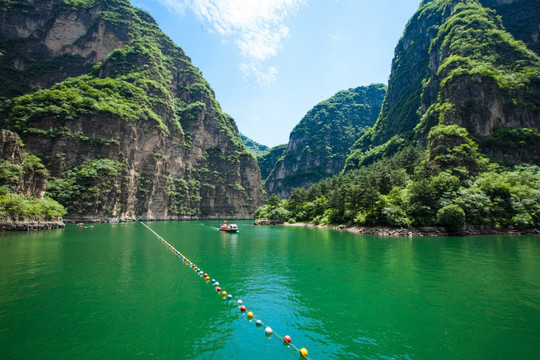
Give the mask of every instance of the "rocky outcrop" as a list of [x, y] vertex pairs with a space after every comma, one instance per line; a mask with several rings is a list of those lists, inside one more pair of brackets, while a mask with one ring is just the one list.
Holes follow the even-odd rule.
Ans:
[[258, 164], [261, 172], [261, 176], [264, 182], [268, 177], [272, 171], [278, 161], [282, 158], [285, 153], [287, 149], [287, 144], [278, 145], [273, 147], [266, 152], [262, 154], [257, 157]]
[[354, 142], [374, 124], [381, 107], [386, 90], [384, 85], [378, 84], [339, 92], [332, 97], [318, 104], [310, 110], [295, 128], [291, 132], [287, 149], [282, 158], [278, 160], [265, 183], [265, 190], [270, 194], [276, 194], [282, 198], [288, 197], [295, 187], [308, 187], [322, 179], [338, 173], [343, 169], [347, 157]]
[[[466, 128], [474, 137], [481, 138], [492, 135], [499, 128], [539, 128], [540, 80], [538, 75], [539, 57], [524, 44], [534, 49], [538, 48], [537, 35], [540, 24], [536, 2], [527, 0], [483, 0], [479, 2], [470, 0], [425, 0], [409, 22], [395, 50], [388, 90], [380, 114], [374, 127], [355, 144], [352, 158], [359, 158], [368, 151], [377, 153], [377, 147], [384, 146], [397, 134], [400, 138], [393, 143], [417, 140], [424, 143], [430, 128], [439, 124], [456, 124]], [[512, 34], [526, 43], [516, 41]]]
[[540, 7], [536, 0], [480, 0], [480, 3], [484, 6], [494, 9], [502, 18], [504, 26], [516, 39], [521, 40], [526, 44], [528, 48], [540, 55]]
[[43, 198], [47, 182], [48, 173], [42, 165], [30, 159], [26, 156], [19, 136], [15, 133], [4, 129], [0, 129], [0, 159], [10, 164], [12, 175], [3, 174], [0, 178], [0, 186], [7, 185], [14, 192], [34, 197]]
[[0, 232], [7, 231], [26, 231], [47, 230], [64, 228], [65, 224], [60, 220], [57, 221], [31, 222], [24, 221], [26, 222], [0, 222]]
[[[264, 200], [260, 175], [255, 158], [246, 152], [233, 119], [222, 112], [209, 85], [181, 49], [159, 30], [154, 20], [144, 11], [131, 7], [128, 1], [96, 1], [85, 5], [57, 0], [47, 0], [42, 2], [18, 1], [25, 10], [13, 5], [3, 15], [2, 30], [8, 40], [2, 44], [18, 44], [15, 52], [6, 47], [1, 49], [12, 62], [20, 63], [20, 71], [11, 71], [11, 78], [4, 74], [4, 83], [17, 83], [23, 92], [38, 88], [42, 89], [27, 95], [12, 98], [5, 112], [3, 126], [19, 133], [27, 151], [39, 155], [53, 177], [48, 191], [68, 209], [67, 218], [131, 220], [138, 219], [185, 219], [205, 217], [248, 218]], [[60, 71], [57, 65], [44, 69], [36, 77], [29, 71], [29, 65], [38, 63], [60, 64], [65, 71]]]
[[430, 49], [430, 75], [425, 84], [420, 109], [423, 116], [417, 130], [421, 137], [425, 136], [431, 127], [438, 124], [456, 124], [467, 129], [473, 135], [480, 138], [492, 135], [497, 128], [540, 128], [540, 77], [537, 71], [540, 67], [540, 58], [521, 43], [514, 40], [500, 22], [495, 13], [476, 3], [457, 4], [449, 16], [439, 29], [436, 38], [432, 41]]

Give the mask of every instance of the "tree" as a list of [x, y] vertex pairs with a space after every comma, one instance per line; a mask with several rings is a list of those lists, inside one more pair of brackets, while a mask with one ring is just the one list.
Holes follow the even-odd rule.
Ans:
[[454, 204], [450, 204], [440, 209], [437, 213], [437, 221], [440, 225], [444, 226], [449, 230], [456, 231], [462, 228], [465, 224], [465, 214], [463, 210], [458, 205]]

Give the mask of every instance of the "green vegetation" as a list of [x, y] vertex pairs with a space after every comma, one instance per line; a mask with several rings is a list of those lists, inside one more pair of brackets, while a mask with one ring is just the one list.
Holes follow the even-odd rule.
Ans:
[[517, 41], [504, 29], [500, 18], [495, 15], [494, 11], [483, 7], [476, 2], [466, 2], [456, 5], [451, 15], [441, 26], [436, 37], [431, 44], [430, 53], [440, 54], [437, 76], [430, 79], [424, 85], [424, 92], [429, 92], [431, 88], [439, 88], [437, 101], [430, 105], [417, 128], [419, 135], [426, 135], [431, 126], [441, 123], [459, 123], [482, 136], [483, 123], [490, 113], [490, 107], [495, 99], [494, 94], [488, 99], [481, 99], [480, 95], [490, 91], [497, 95], [506, 106], [506, 117], [512, 117], [514, 109], [524, 109], [538, 113], [540, 101], [540, 96], [536, 90], [540, 84], [540, 58], [526, 47], [523, 42]]
[[47, 191], [52, 197], [60, 202], [67, 210], [69, 214], [99, 214], [104, 211], [110, 215], [120, 210], [121, 190], [122, 181], [126, 175], [126, 165], [109, 159], [96, 159], [85, 161], [79, 166], [66, 172], [61, 178], [53, 178], [48, 184]]
[[[48, 51], [28, 51], [39, 38], [0, 39], [0, 81], [3, 85], [0, 93], [6, 100], [2, 101], [0, 121], [3, 127], [16, 131], [33, 152], [43, 152], [45, 164], [56, 176], [48, 185], [48, 193], [66, 207], [70, 216], [122, 216], [129, 205], [144, 214], [157, 196], [167, 200], [165, 214], [199, 215], [202, 195], [205, 191], [230, 188], [238, 195], [249, 199], [250, 190], [238, 184], [241, 175], [236, 173], [243, 163], [255, 164], [255, 157], [247, 153], [233, 119], [222, 111], [209, 84], [183, 51], [166, 36], [147, 12], [132, 7], [128, 0], [60, 0], [54, 9], [40, 9], [34, 4], [12, 0], [0, 0], [0, 10], [23, 16], [46, 16], [48, 20], [41, 30], [44, 35], [49, 32], [59, 14], [76, 14], [87, 31], [76, 42], [81, 48], [95, 43], [98, 27], [115, 38], [114, 44], [122, 45], [97, 64], [88, 64], [93, 55], [65, 55], [52, 57]], [[200, 160], [191, 148], [196, 137], [199, 141], [203, 121], [206, 127], [203, 136], [213, 136], [224, 152], [207, 149]], [[150, 138], [151, 146], [170, 149], [180, 160], [155, 153], [147, 159], [142, 155], [133, 160], [144, 151], [131, 149], [156, 133], [157, 128], [158, 139]], [[2, 170], [6, 177], [15, 176], [19, 170], [5, 166]], [[31, 91], [32, 84], [55, 84], [37, 91]], [[172, 174], [171, 167], [179, 172]], [[15, 68], [19, 62], [25, 65]], [[179, 173], [186, 174], [178, 179]]]
[[540, 130], [532, 128], [496, 128], [493, 135], [481, 139], [479, 145], [482, 152], [487, 154], [495, 161], [509, 166], [521, 163], [526, 163], [540, 165]]
[[14, 222], [43, 221], [48, 221], [57, 220], [67, 213], [65, 209], [56, 201], [49, 197], [39, 198], [11, 192], [7, 187], [3, 186], [0, 189], [0, 221], [9, 223]]
[[[290, 135], [289, 146], [282, 159], [278, 159], [273, 170], [267, 178], [266, 187], [267, 191], [272, 193], [287, 194], [295, 187], [306, 187], [318, 181], [341, 171], [352, 146], [357, 139], [374, 124], [380, 109], [387, 88], [381, 84], [374, 84], [369, 86], [340, 91], [330, 98], [314, 106], [295, 127]], [[283, 179], [274, 176], [279, 170], [280, 175], [284, 171], [289, 174]], [[290, 174], [294, 168], [294, 174]]]
[[[537, 6], [530, 1], [521, 1], [516, 4], [498, 4], [491, 0], [464, 0], [458, 3], [448, 0], [422, 1], [419, 9], [407, 25], [403, 37], [397, 45], [387, 93], [376, 125], [357, 141], [353, 154], [348, 163], [348, 169], [364, 165], [365, 153], [397, 136], [406, 139], [417, 139], [424, 142], [432, 126], [440, 124], [460, 124], [476, 136], [486, 135], [489, 131], [489, 121], [493, 121], [495, 126], [508, 126], [524, 112], [533, 120], [540, 109], [540, 96], [537, 90], [540, 85], [540, 58], [522, 42], [515, 40], [502, 24], [518, 25], [519, 19], [527, 19], [531, 22], [528, 27], [531, 37], [536, 32], [537, 20], [534, 16]], [[491, 113], [494, 100], [498, 101], [505, 115], [502, 119], [496, 119], [497, 115]], [[502, 11], [502, 20], [494, 10], [483, 7], [481, 3]], [[526, 28], [521, 28], [520, 38], [526, 38]], [[530, 126], [530, 122], [524, 120], [522, 125]]]
[[257, 156], [258, 165], [260, 169], [263, 182], [266, 180], [274, 168], [277, 162], [283, 160], [283, 157], [287, 149], [287, 144], [281, 144], [283, 145], [278, 145], [270, 149], [266, 152]]
[[36, 179], [42, 179], [46, 181], [48, 173], [38, 157], [30, 154], [26, 153], [21, 164], [1, 159], [0, 162], [0, 221], [6, 223], [36, 221], [44, 221], [57, 220], [67, 213], [59, 203], [47, 196], [42, 198], [32, 194], [32, 186]]
[[253, 140], [242, 134], [240, 134], [243, 143], [247, 150], [255, 156], [258, 157], [262, 155], [267, 152], [270, 148], [268, 146], [260, 144]]
[[435, 127], [429, 132], [429, 148], [424, 152], [410, 146], [399, 151], [392, 157], [379, 160], [367, 166], [323, 180], [306, 190], [298, 188], [294, 189], [289, 199], [270, 198], [268, 204], [258, 209], [254, 215], [259, 219], [311, 222], [318, 224], [348, 224], [373, 226], [380, 225], [395, 227], [444, 226], [450, 231], [460, 230], [464, 225], [485, 225], [497, 228], [511, 226], [520, 228], [540, 226], [540, 167], [532, 165], [523, 165], [506, 168], [491, 162], [479, 155], [476, 144], [462, 127], [441, 125]]

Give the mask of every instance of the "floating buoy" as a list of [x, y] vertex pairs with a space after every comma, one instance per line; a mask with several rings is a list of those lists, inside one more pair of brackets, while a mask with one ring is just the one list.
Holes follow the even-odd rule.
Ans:
[[216, 281], [214, 284], [214, 286], [219, 286], [219, 282]]
[[238, 299], [240, 300], [237, 301], [238, 305], [242, 305], [242, 300]]
[[217, 281], [214, 279], [212, 279], [211, 282], [214, 283]]
[[222, 291], [221, 295], [225, 297], [227, 294], [227, 292], [226, 291]]
[[218, 292], [220, 292], [222, 289], [219, 287], [217, 287], [216, 290]]
[[287, 343], [291, 343], [291, 337], [289, 335], [285, 335], [283, 339], [284, 342]]
[[[206, 273], [204, 273], [204, 277], [208, 277], [208, 274]], [[201, 269], [201, 271], [202, 271], [202, 270]]]
[[240, 308], [240, 309], [242, 312], [246, 311], [246, 307], [242, 305]]
[[228, 294], [227, 297], [229, 300], [232, 299], [232, 295], [230, 294]]
[[256, 320], [256, 324], [257, 326], [261, 326], [262, 325], [262, 321], [260, 320]]
[[269, 335], [272, 334], [273, 330], [269, 327], [266, 327], [265, 330], [265, 334]]
[[209, 281], [207, 280], [209, 280], [211, 279], [207, 276], [206, 275], [205, 280]]
[[303, 357], [307, 357], [308, 355], [308, 350], [305, 348], [303, 348], [299, 350], [301, 356]]
[[248, 318], [252, 318], [254, 316], [252, 312], [248, 312], [247, 315]]

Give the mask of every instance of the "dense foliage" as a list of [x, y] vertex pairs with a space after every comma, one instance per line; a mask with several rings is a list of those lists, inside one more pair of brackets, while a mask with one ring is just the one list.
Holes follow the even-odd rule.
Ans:
[[252, 139], [240, 133], [240, 137], [243, 143], [247, 150], [248, 151], [257, 157], [264, 154], [265, 153], [270, 149], [268, 146], [260, 144]]
[[451, 230], [457, 230], [466, 225], [482, 225], [494, 227], [529, 227], [540, 226], [540, 167], [532, 165], [521, 165], [505, 168], [479, 155], [478, 148], [464, 128], [453, 126], [435, 126], [429, 133], [427, 151], [417, 147], [407, 146], [391, 157], [379, 160], [369, 165], [322, 181], [305, 190], [300, 188], [294, 189], [289, 199], [281, 200], [274, 196], [270, 198], [268, 204], [258, 209], [255, 216], [260, 219], [278, 219], [291, 222], [299, 221], [326, 224], [382, 225], [396, 227], [443, 226]]
[[48, 183], [47, 191], [53, 198], [58, 200], [68, 211], [71, 215], [84, 213], [93, 214], [99, 214], [102, 210], [111, 215], [118, 212], [121, 205], [120, 201], [121, 189], [121, 181], [125, 175], [126, 165], [109, 159], [86, 160], [79, 166], [66, 172], [63, 177], [53, 179]]
[[18, 164], [4, 159], [0, 160], [0, 222], [7, 222], [42, 221], [56, 220], [66, 213], [65, 209], [56, 201], [47, 196], [41, 197], [33, 195], [30, 190], [32, 181], [35, 177], [41, 177], [46, 180], [48, 173], [42, 164], [40, 159], [33, 155], [26, 153], [22, 164]]

